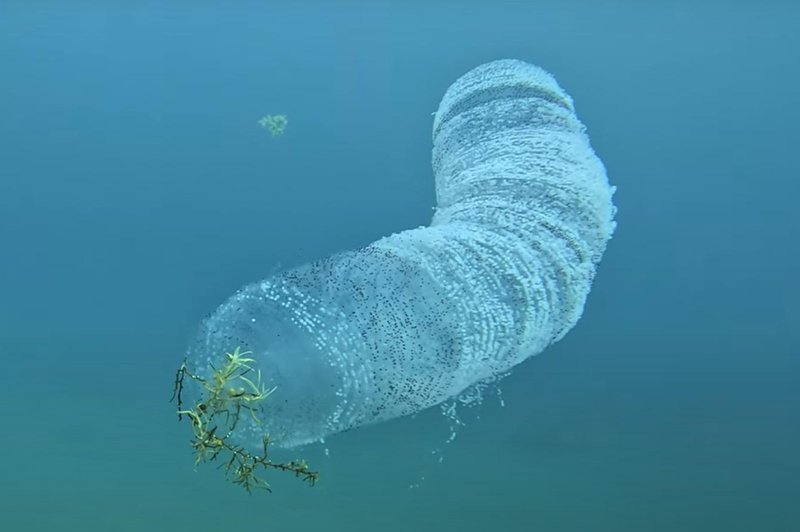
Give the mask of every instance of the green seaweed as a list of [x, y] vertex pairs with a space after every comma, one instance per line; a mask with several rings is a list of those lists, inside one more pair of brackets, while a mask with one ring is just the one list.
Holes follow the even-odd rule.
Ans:
[[[177, 400], [178, 420], [189, 419], [192, 429], [191, 446], [194, 452], [195, 466], [208, 462], [219, 460], [228, 480], [250, 492], [255, 488], [271, 491], [271, 487], [262, 475], [266, 470], [273, 469], [292, 473], [313, 486], [318, 480], [318, 473], [310, 470], [305, 460], [295, 460], [285, 463], [272, 462], [269, 457], [269, 434], [263, 436], [261, 454], [253, 454], [241, 446], [231, 443], [230, 439], [236, 429], [242, 415], [250, 415], [255, 423], [260, 423], [260, 403], [275, 392], [276, 388], [267, 389], [262, 382], [261, 372], [252, 366], [255, 361], [238, 347], [232, 352], [226, 353], [219, 368], [212, 367], [213, 372], [209, 378], [204, 378], [191, 372], [184, 360], [176, 373], [172, 400]], [[187, 377], [198, 384], [201, 390], [200, 398], [190, 408], [184, 408], [182, 395]]]

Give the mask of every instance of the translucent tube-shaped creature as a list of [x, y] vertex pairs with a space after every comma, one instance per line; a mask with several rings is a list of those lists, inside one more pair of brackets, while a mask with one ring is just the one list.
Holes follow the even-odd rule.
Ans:
[[266, 403], [262, 426], [243, 418], [237, 437], [257, 444], [266, 430], [278, 446], [291, 447], [359, 426], [411, 414], [456, 396], [469, 387], [506, 371], [564, 336], [580, 317], [598, 264], [614, 229], [613, 190], [566, 93], [546, 71], [517, 60], [501, 60], [479, 66], [456, 81], [446, 93], [435, 116], [433, 131], [433, 166], [436, 182], [437, 207], [431, 225], [387, 236], [362, 249], [338, 254], [244, 287], [208, 317], [188, 354], [189, 363], [203, 372], [220, 354], [239, 346], [252, 352], [267, 386], [277, 389]]

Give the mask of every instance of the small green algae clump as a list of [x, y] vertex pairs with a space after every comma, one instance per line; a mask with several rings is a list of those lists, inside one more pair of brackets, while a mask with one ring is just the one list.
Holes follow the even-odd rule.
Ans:
[[273, 137], [284, 135], [283, 134], [288, 123], [288, 119], [286, 115], [280, 114], [282, 115], [267, 115], [261, 118], [258, 122], [261, 126], [269, 131]]

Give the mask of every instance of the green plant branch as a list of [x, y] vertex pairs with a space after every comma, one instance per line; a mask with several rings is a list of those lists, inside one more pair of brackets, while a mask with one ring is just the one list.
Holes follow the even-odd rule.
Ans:
[[[229, 439], [235, 432], [243, 410], [249, 412], [255, 424], [261, 423], [257, 410], [261, 402], [275, 392], [276, 388], [267, 389], [262, 382], [261, 371], [253, 368], [254, 359], [245, 357], [250, 352], [242, 352], [238, 346], [233, 352], [227, 353], [219, 369], [212, 366], [213, 374], [207, 379], [192, 373], [184, 360], [176, 372], [172, 400], [177, 402], [178, 420], [188, 419], [192, 426], [193, 436], [191, 442], [195, 458], [195, 466], [225, 456], [220, 466], [225, 468], [226, 477], [233, 483], [241, 486], [249, 492], [256, 488], [271, 491], [271, 487], [262, 476], [264, 471], [271, 469], [293, 473], [299, 478], [313, 486], [318, 480], [318, 473], [310, 470], [305, 460], [295, 460], [285, 463], [272, 462], [269, 457], [270, 440], [268, 434], [263, 437], [261, 454], [254, 455], [241, 446], [230, 443]], [[184, 408], [182, 395], [187, 377], [198, 384], [203, 392], [192, 408]]]

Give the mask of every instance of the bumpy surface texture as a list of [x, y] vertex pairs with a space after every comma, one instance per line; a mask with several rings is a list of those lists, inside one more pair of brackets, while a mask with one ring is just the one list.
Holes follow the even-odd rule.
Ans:
[[595, 271], [614, 228], [613, 190], [567, 95], [546, 71], [521, 61], [503, 60], [482, 65], [457, 80], [447, 91], [434, 118], [433, 165], [436, 181], [437, 209], [430, 226], [394, 234], [357, 251], [339, 254], [246, 286], [217, 309], [202, 325], [197, 341], [189, 348], [189, 362], [202, 372], [221, 353], [237, 346], [253, 351], [267, 385], [278, 387], [265, 406], [264, 425], [245, 422], [238, 428], [243, 441], [257, 443], [266, 430], [277, 445], [291, 448], [353, 427], [414, 413], [457, 395], [470, 386], [507, 370], [564, 336], [581, 315]]

